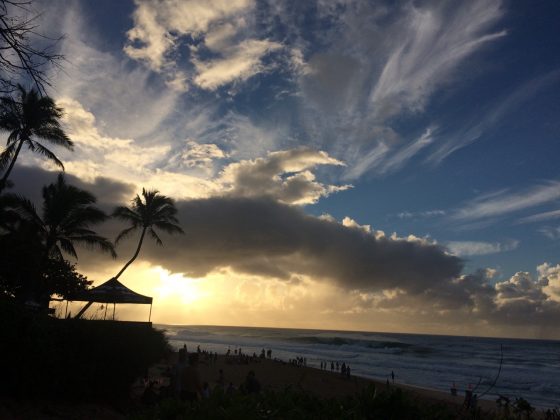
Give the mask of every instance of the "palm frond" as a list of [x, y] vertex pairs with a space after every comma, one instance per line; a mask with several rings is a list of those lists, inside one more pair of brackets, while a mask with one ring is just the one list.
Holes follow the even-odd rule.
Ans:
[[133, 232], [139, 228], [139, 226], [132, 226], [132, 227], [125, 229], [119, 233], [115, 240], [115, 245], [116, 245], [122, 240], [127, 237]]
[[66, 238], [59, 238], [59, 240], [58, 241], [62, 250], [76, 259], [78, 259], [78, 257], [75, 249], [73, 245], [72, 241]]
[[12, 160], [14, 155], [17, 148], [17, 143], [13, 142], [15, 143], [8, 144], [8, 145], [0, 154], [0, 170], [2, 170], [7, 166], [8, 166], [11, 161]]
[[43, 155], [52, 161], [59, 167], [63, 170], [64, 170], [64, 166], [62, 162], [56, 157], [56, 155], [44, 146], [39, 143], [40, 142], [35, 141], [31, 141], [31, 144], [33, 144], [34, 148], [33, 150]]
[[107, 239], [99, 235], [93, 234], [89, 235], [71, 236], [72, 241], [86, 246], [87, 247], [92, 249], [97, 248], [104, 252], [108, 253], [114, 258], [118, 257], [114, 249], [114, 245]]
[[154, 222], [154, 226], [163, 231], [169, 234], [184, 234], [184, 232], [182, 228], [176, 224], [165, 221]]
[[154, 228], [149, 228], [148, 231], [149, 235], [154, 239], [159, 246], [163, 246], [163, 243], [157, 234], [153, 229]]

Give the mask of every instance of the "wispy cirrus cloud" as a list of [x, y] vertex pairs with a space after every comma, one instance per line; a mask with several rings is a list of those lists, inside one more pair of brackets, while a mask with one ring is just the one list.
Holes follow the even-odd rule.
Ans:
[[555, 70], [527, 81], [494, 103], [487, 109], [479, 110], [476, 116], [464, 126], [454, 131], [442, 130], [442, 136], [445, 136], [445, 141], [438, 144], [424, 162], [430, 165], [438, 165], [449, 156], [460, 149], [469, 145], [479, 140], [482, 136], [490, 131], [512, 112], [518, 109], [524, 104], [544, 89], [549, 88], [560, 81], [560, 71]]
[[472, 221], [481, 219], [501, 216], [545, 204], [560, 198], [560, 181], [549, 181], [538, 185], [528, 188], [523, 191], [516, 191], [504, 190], [495, 192], [478, 197], [467, 203], [461, 208], [457, 210], [449, 216], [451, 220], [460, 221]]
[[517, 240], [508, 240], [510, 241], [500, 242], [468, 241], [451, 241], [446, 244], [447, 247], [452, 254], [462, 257], [471, 256], [495, 254], [510, 251], [516, 249], [521, 242]]
[[[495, 27], [505, 13], [500, 1], [473, 1], [452, 7], [443, 3], [431, 2], [416, 3], [404, 2], [390, 8], [383, 5], [365, 5], [361, 2], [345, 2], [336, 6], [323, 4], [321, 10], [333, 23], [329, 48], [310, 55], [308, 61], [309, 72], [302, 76], [301, 81], [305, 110], [303, 122], [313, 137], [320, 137], [334, 147], [328, 151], [349, 163], [344, 178], [350, 180], [358, 178], [367, 173], [382, 175], [397, 171], [413, 161], [421, 152], [430, 155], [436, 139], [434, 131], [435, 122], [428, 122], [411, 130], [400, 127], [400, 122], [412, 121], [425, 113], [433, 96], [446, 86], [454, 83], [457, 71], [465, 60], [506, 35], [506, 31]], [[447, 141], [438, 134], [437, 140]]]
[[529, 223], [540, 222], [560, 218], [560, 210], [555, 210], [551, 211], [543, 212], [539, 213], [519, 219], [518, 223]]
[[503, 14], [500, 1], [473, 1], [460, 5], [451, 13], [447, 6], [418, 7], [410, 3], [405, 8], [405, 13], [400, 22], [402, 32], [395, 39], [392, 50], [384, 66], [380, 76], [370, 96], [370, 100], [377, 118], [385, 119], [404, 110], [419, 112], [423, 110], [432, 93], [440, 86], [448, 82], [452, 72], [460, 62], [477, 50], [484, 44], [506, 35], [506, 31], [502, 30], [493, 32], [492, 27]]

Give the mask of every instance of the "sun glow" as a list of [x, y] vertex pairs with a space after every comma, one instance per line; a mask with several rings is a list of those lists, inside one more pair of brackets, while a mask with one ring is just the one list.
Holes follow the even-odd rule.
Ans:
[[181, 273], [173, 273], [161, 267], [156, 267], [151, 270], [159, 277], [159, 285], [154, 288], [158, 298], [163, 300], [171, 298], [176, 298], [183, 304], [190, 304], [203, 299], [208, 296], [208, 292], [203, 291], [200, 284], [204, 279], [194, 279], [186, 277]]

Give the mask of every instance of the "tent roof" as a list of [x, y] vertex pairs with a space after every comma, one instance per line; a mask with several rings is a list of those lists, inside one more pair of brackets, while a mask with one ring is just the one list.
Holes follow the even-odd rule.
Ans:
[[153, 299], [153, 298], [139, 294], [126, 287], [115, 278], [111, 278], [111, 279], [100, 285], [92, 289], [78, 293], [70, 298], [69, 300], [76, 301], [83, 301], [105, 303], [121, 303], [144, 304], [151, 304]]

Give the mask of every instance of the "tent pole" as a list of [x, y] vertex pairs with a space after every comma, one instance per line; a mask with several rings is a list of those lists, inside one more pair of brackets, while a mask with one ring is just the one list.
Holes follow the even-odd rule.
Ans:
[[113, 322], [115, 318], [115, 308], [116, 304], [114, 301], [113, 314]]
[[151, 322], [151, 317], [152, 307], [152, 303], [150, 303], [149, 319], [148, 323], [149, 322]]

